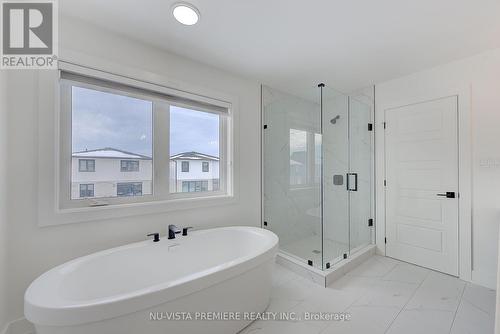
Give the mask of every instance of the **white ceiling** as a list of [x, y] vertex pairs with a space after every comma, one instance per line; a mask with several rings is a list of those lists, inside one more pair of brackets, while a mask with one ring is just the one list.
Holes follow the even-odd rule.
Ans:
[[197, 25], [189, 27], [177, 23], [172, 17], [170, 8], [174, 0], [64, 0], [59, 3], [63, 14], [83, 19], [116, 32], [122, 33], [168, 51], [200, 61], [234, 73], [257, 79], [264, 83], [285, 89], [290, 86], [312, 85], [321, 81], [343, 91], [349, 91], [471, 55], [500, 46], [500, 0], [190, 0], [201, 11], [201, 20]]

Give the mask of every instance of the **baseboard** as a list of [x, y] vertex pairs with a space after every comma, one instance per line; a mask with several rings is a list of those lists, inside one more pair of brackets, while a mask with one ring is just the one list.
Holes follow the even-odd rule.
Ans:
[[5, 329], [0, 333], [3, 334], [35, 334], [35, 329], [32, 323], [31, 323], [27, 320], [25, 318], [22, 318], [15, 320], [6, 325]]
[[492, 274], [483, 270], [483, 271], [477, 269], [472, 271], [472, 283], [491, 289], [496, 290], [496, 273]]

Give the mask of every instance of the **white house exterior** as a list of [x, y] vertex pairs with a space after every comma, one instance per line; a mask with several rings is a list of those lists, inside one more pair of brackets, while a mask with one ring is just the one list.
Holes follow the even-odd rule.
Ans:
[[219, 158], [209, 155], [196, 152], [186, 152], [172, 156], [170, 160], [170, 193], [181, 192], [216, 191], [220, 189], [219, 178]]
[[[105, 148], [72, 153], [72, 171], [71, 194], [72, 199], [136, 196], [152, 194], [152, 158], [147, 156], [111, 148]], [[219, 190], [219, 158], [195, 152], [187, 152], [170, 157], [170, 193], [213, 191]]]
[[86, 198], [128, 196], [152, 194], [152, 161], [151, 157], [111, 148], [104, 148], [73, 153], [72, 158], [72, 184], [71, 189], [72, 199]]

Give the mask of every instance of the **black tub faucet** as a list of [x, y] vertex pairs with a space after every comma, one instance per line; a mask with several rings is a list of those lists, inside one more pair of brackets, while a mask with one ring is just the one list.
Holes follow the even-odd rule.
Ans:
[[183, 236], [187, 236], [188, 234], [188, 230], [194, 228], [192, 227], [184, 227], [182, 230], [182, 234]]
[[160, 238], [159, 233], [154, 233], [146, 235], [149, 236], [147, 237], [153, 236], [153, 242], [159, 242], [160, 240]]
[[175, 235], [181, 232], [181, 230], [175, 225], [171, 225], [173, 224], [169, 225], [168, 226], [168, 239], [175, 239]]

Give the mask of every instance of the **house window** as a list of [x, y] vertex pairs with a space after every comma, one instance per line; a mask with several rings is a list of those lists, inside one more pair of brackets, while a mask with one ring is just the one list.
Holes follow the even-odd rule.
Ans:
[[137, 160], [121, 160], [121, 172], [138, 172], [139, 170], [139, 161]]
[[[159, 205], [168, 205], [169, 200], [193, 197], [208, 197], [212, 195], [232, 195], [230, 163], [229, 159], [231, 146], [229, 127], [232, 123], [228, 103], [206, 97], [199, 97], [183, 92], [179, 92], [160, 86], [114, 76], [119, 82], [86, 77], [62, 71], [60, 77], [61, 102], [60, 115], [60, 134], [59, 203], [61, 209], [96, 206], [88, 201], [79, 201], [81, 193], [87, 195], [91, 192], [84, 188], [80, 191], [80, 184], [92, 184], [100, 190], [87, 197], [99, 198], [99, 204], [110, 205], [157, 201]], [[210, 172], [210, 177], [201, 178], [199, 167], [192, 167], [192, 163], [201, 164], [202, 172]], [[220, 178], [220, 186], [214, 189], [207, 179]], [[184, 181], [193, 181], [185, 186]], [[136, 172], [127, 175], [122, 172]], [[79, 172], [94, 172], [89, 174]]]
[[89, 159], [80, 159], [78, 160], [79, 172], [95, 172], [95, 160]]
[[219, 179], [213, 179], [212, 182], [213, 191], [218, 191], [219, 189]]
[[208, 180], [203, 180], [201, 181], [183, 181], [182, 184], [182, 192], [204, 192], [208, 191]]
[[82, 198], [89, 198], [94, 197], [94, 184], [80, 184], [79, 189], [81, 199]]
[[202, 162], [202, 172], [209, 172], [209, 162]]
[[142, 183], [140, 182], [127, 182], [125, 183], [118, 183], [117, 186], [117, 196], [121, 197], [130, 196], [142, 196]]

